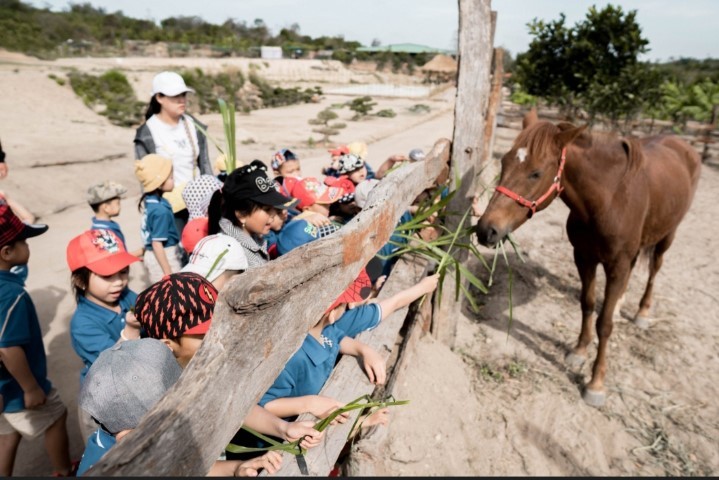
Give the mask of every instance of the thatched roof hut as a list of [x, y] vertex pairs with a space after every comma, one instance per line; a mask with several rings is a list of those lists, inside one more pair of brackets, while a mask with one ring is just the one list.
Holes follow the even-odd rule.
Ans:
[[428, 72], [432, 72], [455, 73], [458, 67], [456, 60], [449, 56], [442, 54], [438, 54], [427, 63], [421, 67], [421, 70]]
[[428, 62], [420, 68], [425, 73], [427, 82], [433, 83], [437, 83], [453, 81], [456, 77], [458, 66], [456, 60], [448, 55], [438, 54]]

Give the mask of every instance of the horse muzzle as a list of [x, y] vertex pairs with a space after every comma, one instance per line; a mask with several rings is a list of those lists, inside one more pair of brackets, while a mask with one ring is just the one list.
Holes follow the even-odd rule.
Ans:
[[488, 247], [494, 247], [510, 233], [509, 229], [499, 227], [491, 222], [487, 221], [484, 221], [480, 218], [474, 229], [474, 233], [476, 234], [478, 242], [482, 245]]

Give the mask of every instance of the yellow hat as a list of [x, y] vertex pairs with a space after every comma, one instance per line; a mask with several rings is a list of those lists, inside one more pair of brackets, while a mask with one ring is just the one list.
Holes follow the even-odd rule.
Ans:
[[367, 144], [362, 142], [352, 142], [347, 145], [349, 153], [353, 154], [365, 160], [367, 159], [368, 149]]
[[135, 162], [135, 176], [139, 179], [143, 186], [143, 191], [146, 193], [152, 192], [159, 188], [168, 178], [171, 174], [172, 170], [172, 161], [169, 159], [156, 154], [148, 154], [141, 159]]

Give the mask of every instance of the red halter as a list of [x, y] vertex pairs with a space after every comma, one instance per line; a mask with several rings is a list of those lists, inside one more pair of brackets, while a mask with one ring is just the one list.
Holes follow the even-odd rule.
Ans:
[[560, 183], [562, 174], [566, 158], [566, 147], [562, 149], [561, 157], [557, 174], [554, 178], [553, 182], [549, 189], [538, 199], [534, 201], [530, 201], [518, 194], [502, 186], [497, 186], [495, 190], [509, 197], [530, 210], [529, 216], [531, 217], [536, 212], [537, 206], [542, 203], [556, 190], [558, 196], [564, 189]]

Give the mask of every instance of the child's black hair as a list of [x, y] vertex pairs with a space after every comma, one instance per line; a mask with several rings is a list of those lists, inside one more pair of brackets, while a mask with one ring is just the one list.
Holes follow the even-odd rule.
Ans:
[[71, 277], [71, 286], [75, 297], [76, 303], [79, 303], [81, 297], [84, 297], [89, 281], [91, 271], [86, 267], [81, 267], [72, 272]]
[[259, 209], [265, 208], [265, 206], [249, 199], [242, 199], [228, 198], [223, 194], [221, 190], [216, 190], [212, 196], [208, 208], [208, 234], [212, 235], [220, 232], [219, 223], [221, 218], [225, 218], [232, 222], [233, 225], [240, 226], [239, 221], [234, 213], [238, 211], [241, 215], [248, 216]]

